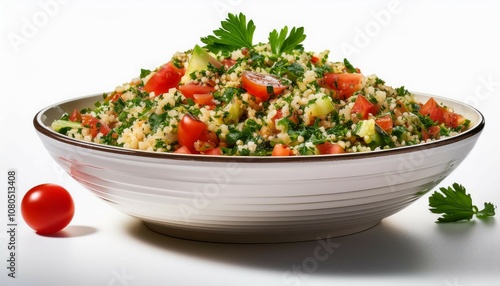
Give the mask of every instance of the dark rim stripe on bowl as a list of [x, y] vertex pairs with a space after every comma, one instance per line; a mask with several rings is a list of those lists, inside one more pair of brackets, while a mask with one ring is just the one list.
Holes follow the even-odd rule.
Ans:
[[[41, 110], [34, 117], [33, 122], [35, 129], [40, 133], [54, 140], [80, 147], [93, 150], [118, 154], [151, 158], [175, 160], [197, 161], [204, 162], [224, 162], [247, 163], [274, 163], [293, 162], [297, 163], [304, 162], [313, 162], [350, 160], [371, 157], [394, 155], [444, 146], [462, 140], [469, 138], [482, 131], [485, 125], [484, 117], [478, 110], [471, 106], [449, 99], [445, 100], [453, 101], [465, 106], [478, 113], [480, 117], [480, 122], [472, 128], [455, 136], [442, 139], [426, 143], [389, 149], [367, 152], [324, 155], [291, 156], [285, 157], [257, 156], [221, 156], [190, 154], [164, 153], [142, 150], [128, 149], [120, 147], [105, 145], [93, 142], [78, 140], [59, 133], [42, 124], [41, 117], [46, 111], [56, 106], [78, 99], [73, 99], [52, 105]], [[431, 96], [425, 94], [415, 93], [427, 96]], [[78, 98], [80, 99], [90, 97], [90, 96]]]

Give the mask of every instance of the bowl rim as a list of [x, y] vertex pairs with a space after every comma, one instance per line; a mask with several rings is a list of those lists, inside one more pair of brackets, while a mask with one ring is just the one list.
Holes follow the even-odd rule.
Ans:
[[102, 96], [102, 93], [83, 96], [66, 100], [47, 106], [36, 113], [33, 119], [33, 124], [36, 130], [39, 134], [60, 142], [94, 151], [98, 151], [120, 155], [157, 159], [207, 162], [228, 163], [281, 163], [288, 162], [292, 163], [355, 160], [393, 155], [397, 155], [449, 145], [466, 139], [479, 133], [484, 129], [485, 123], [485, 118], [481, 112], [474, 107], [460, 101], [439, 96], [418, 92], [410, 92], [415, 95], [434, 98], [448, 101], [458, 105], [466, 107], [479, 115], [479, 122], [471, 128], [457, 135], [429, 142], [395, 148], [364, 152], [336, 154], [291, 156], [282, 157], [274, 156], [225, 156], [171, 153], [132, 149], [127, 149], [122, 147], [112, 146], [80, 140], [61, 134], [53, 130], [42, 122], [42, 116], [49, 110], [64, 104], [94, 97]]

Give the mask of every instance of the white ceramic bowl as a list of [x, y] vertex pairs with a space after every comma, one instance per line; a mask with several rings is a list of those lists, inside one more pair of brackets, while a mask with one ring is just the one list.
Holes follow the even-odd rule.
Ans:
[[[197, 240], [225, 242], [278, 242], [312, 240], [322, 237], [347, 235], [373, 227], [384, 218], [401, 210], [430, 190], [454, 170], [465, 158], [474, 146], [485, 124], [483, 116], [476, 109], [458, 102], [434, 96], [437, 100], [451, 107], [471, 120], [471, 128], [458, 136], [428, 143], [395, 149], [353, 154], [291, 157], [229, 157], [157, 153], [124, 149], [75, 140], [51, 130], [49, 125], [64, 113], [69, 113], [75, 108], [91, 107], [102, 95], [95, 95], [67, 101], [50, 106], [37, 113], [34, 119], [34, 125], [43, 143], [50, 154], [70, 175], [96, 195], [120, 211], [143, 220], [150, 229], [168, 235]], [[429, 95], [416, 93], [417, 99], [425, 102]]]

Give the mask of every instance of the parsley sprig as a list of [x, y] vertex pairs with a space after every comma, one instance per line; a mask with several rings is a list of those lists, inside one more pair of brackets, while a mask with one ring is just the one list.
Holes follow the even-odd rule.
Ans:
[[288, 35], [288, 27], [286, 26], [278, 33], [275, 28], [269, 35], [268, 39], [271, 46], [271, 49], [274, 54], [279, 55], [284, 52], [290, 52], [296, 49], [303, 49], [301, 43], [305, 40], [306, 36], [304, 33], [304, 28], [302, 27], [297, 28], [293, 27]]
[[[253, 37], [256, 27], [252, 19], [247, 22], [246, 17], [243, 13], [237, 15], [229, 13], [227, 18], [221, 22], [221, 28], [213, 31], [213, 35], [201, 38], [201, 41], [206, 45], [205, 48], [214, 53], [220, 52], [231, 52], [240, 49], [253, 47]], [[303, 49], [301, 44], [306, 38], [303, 27], [298, 28], [294, 27], [289, 31], [289, 29], [286, 25], [279, 33], [276, 29], [270, 32], [268, 39], [273, 53], [279, 55], [284, 52], [290, 52], [296, 49]]]
[[466, 189], [460, 184], [454, 183], [451, 187], [438, 189], [442, 192], [435, 191], [429, 198], [429, 210], [434, 213], [443, 214], [442, 216], [438, 218], [437, 222], [441, 223], [448, 222], [453, 222], [472, 219], [474, 215], [478, 218], [486, 218], [495, 215], [495, 206], [491, 203], [484, 203], [484, 209], [480, 210], [472, 203], [471, 195], [466, 193]]
[[213, 31], [214, 35], [210, 35], [200, 39], [206, 46], [206, 48], [212, 52], [216, 53], [220, 51], [230, 52], [242, 48], [249, 48], [253, 46], [253, 35], [256, 27], [251, 19], [247, 24], [246, 17], [243, 13], [236, 15], [229, 13], [227, 18], [221, 22], [221, 28]]

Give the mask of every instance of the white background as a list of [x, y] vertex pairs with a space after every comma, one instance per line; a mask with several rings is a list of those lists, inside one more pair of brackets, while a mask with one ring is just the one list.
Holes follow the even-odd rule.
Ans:
[[486, 116], [486, 127], [475, 148], [464, 162], [440, 186], [458, 182], [466, 186], [476, 204], [481, 205], [486, 200], [500, 206], [498, 109], [500, 105], [500, 1], [253, 1], [231, 0], [199, 1], [61, 1], [51, 0], [25, 1], [0, 1], [0, 20], [1, 146], [1, 170], [6, 181], [8, 168], [18, 170], [18, 198], [35, 185], [48, 182], [61, 184], [71, 192], [76, 204], [76, 213], [70, 227], [53, 237], [39, 236], [27, 227], [19, 215], [17, 279], [7, 278], [6, 195], [0, 195], [0, 285], [445, 285], [500, 285], [500, 231], [496, 219], [443, 225], [434, 223], [437, 216], [428, 212], [427, 195], [404, 210], [386, 219], [373, 229], [355, 235], [332, 239], [338, 246], [326, 261], [310, 264], [317, 242], [262, 245], [239, 245], [204, 243], [166, 237], [151, 232], [135, 219], [120, 213], [94, 197], [59, 168], [44, 149], [32, 125], [33, 115], [44, 107], [66, 99], [107, 91], [139, 74], [140, 68], [151, 69], [168, 61], [175, 51], [189, 49], [216, 28], [228, 12], [244, 12], [257, 26], [254, 42], [266, 41], [268, 31], [285, 26], [304, 26], [307, 36], [305, 50], [331, 50], [330, 59], [348, 59], [366, 74], [376, 73], [389, 84], [464, 101], [478, 108]]

